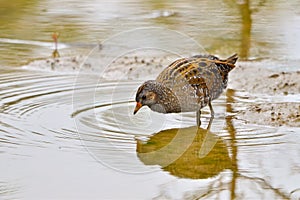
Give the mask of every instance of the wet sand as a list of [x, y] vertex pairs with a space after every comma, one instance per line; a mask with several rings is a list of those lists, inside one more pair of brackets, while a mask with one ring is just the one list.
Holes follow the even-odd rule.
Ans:
[[273, 70], [263, 68], [255, 62], [239, 62], [234, 70], [230, 74], [229, 83], [229, 87], [238, 90], [242, 90], [251, 93], [261, 94], [276, 95], [300, 94], [300, 71], [294, 72], [275, 71]]
[[[245, 121], [245, 123], [259, 124], [269, 126], [283, 126], [300, 127], [300, 104], [299, 100], [300, 88], [300, 71], [292, 72], [276, 71], [264, 68], [264, 61], [258, 61], [252, 62], [238, 62], [235, 69], [230, 73], [229, 78], [228, 88], [247, 93], [253, 102], [244, 110], [236, 114], [235, 118]], [[92, 62], [88, 58], [85, 62], [85, 56], [79, 56], [60, 58], [50, 58], [42, 60], [37, 60], [28, 64], [25, 68], [51, 71], [66, 72], [78, 72], [79, 68], [83, 73], [93, 73], [98, 76], [100, 72], [103, 79], [114, 80], [137, 80], [142, 81], [155, 78], [165, 67], [178, 57], [172, 56], [153, 57], [147, 56], [139, 56], [134, 54], [130, 54], [116, 59], [103, 69], [97, 69], [97, 64]], [[265, 103], [255, 100], [261, 97], [270, 98], [269, 102]], [[289, 102], [283, 101], [277, 101], [273, 97], [281, 99], [287, 98]]]
[[[255, 66], [256, 63], [246, 62], [241, 62], [235, 70], [230, 74], [229, 83], [229, 88], [249, 93], [250, 96], [253, 96], [254, 102], [243, 111], [237, 114], [236, 118], [244, 120], [248, 123], [258, 124], [272, 126], [283, 126], [300, 127], [300, 104], [299, 100], [300, 88], [300, 71], [294, 72], [282, 72], [261, 68]], [[256, 103], [255, 97], [263, 96], [276, 97], [289, 99], [289, 102], [276, 102], [270, 98], [270, 102], [266, 103]], [[292, 99], [296, 97], [299, 99]]]

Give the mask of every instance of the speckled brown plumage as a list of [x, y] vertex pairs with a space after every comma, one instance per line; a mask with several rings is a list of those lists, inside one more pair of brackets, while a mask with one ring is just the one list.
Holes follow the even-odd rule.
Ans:
[[223, 91], [227, 87], [228, 73], [235, 67], [235, 63], [238, 58], [236, 53], [230, 57], [224, 60], [222, 60], [215, 56], [211, 55], [198, 55], [188, 58], [182, 58], [175, 61], [162, 71], [155, 80], [147, 81], [140, 86], [137, 92], [136, 97], [137, 106], [135, 107], [134, 115], [142, 106], [147, 105], [151, 110], [162, 113], [171, 113], [182, 112], [197, 111], [197, 123], [199, 127], [201, 123], [200, 119], [201, 109], [207, 105], [210, 107], [212, 117], [213, 119], [214, 113], [211, 105], [211, 101], [219, 97]]

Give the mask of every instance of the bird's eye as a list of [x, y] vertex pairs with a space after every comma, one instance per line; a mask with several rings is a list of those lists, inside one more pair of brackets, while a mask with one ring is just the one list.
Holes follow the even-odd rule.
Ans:
[[143, 95], [142, 98], [142, 100], [145, 100], [146, 99], [146, 95]]

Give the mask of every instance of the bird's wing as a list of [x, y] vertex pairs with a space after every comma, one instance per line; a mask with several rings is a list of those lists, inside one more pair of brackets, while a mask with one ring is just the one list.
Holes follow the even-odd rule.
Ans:
[[166, 81], [173, 80], [174, 78], [174, 72], [183, 65], [187, 63], [188, 63], [188, 59], [186, 58], [182, 58], [177, 60], [172, 63], [161, 72], [156, 79], [159, 82], [164, 83]]

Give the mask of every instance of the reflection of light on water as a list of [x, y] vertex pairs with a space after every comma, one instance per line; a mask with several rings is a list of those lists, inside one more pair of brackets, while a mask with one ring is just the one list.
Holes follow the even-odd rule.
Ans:
[[173, 11], [163, 10], [155, 10], [157, 11], [153, 11], [150, 15], [147, 15], [147, 17], [152, 18], [156, 19], [154, 18], [166, 17], [170, 17], [176, 14], [177, 13]]
[[[189, 35], [199, 41], [213, 53], [223, 55], [238, 51], [241, 40], [240, 34], [241, 28], [241, 14], [238, 9], [241, 2], [245, 3], [246, 1], [235, 2], [231, 1], [207, 1], [195, 2], [190, 0], [185, 2], [178, 1], [170, 3], [166, 2], [148, 1], [144, 2], [140, 1], [94, 1], [83, 3], [77, 0], [63, 0], [64, 7], [54, 1], [30, 2], [13, 4], [8, 1], [3, 3], [4, 13], [1, 25], [6, 28], [2, 30], [4, 39], [27, 41], [25, 47], [15, 49], [15, 43], [8, 46], [4, 45], [0, 49], [2, 53], [1, 59], [7, 63], [22, 63], [35, 58], [45, 57], [49, 45], [51, 45], [49, 33], [58, 30], [61, 34], [61, 42], [97, 43], [96, 40], [103, 41], [113, 34], [133, 28], [149, 26], [163, 26]], [[251, 1], [250, 6], [252, 22], [250, 58], [269, 58], [273, 60], [285, 58], [298, 61], [294, 64], [299, 64], [299, 41], [297, 36], [299, 32], [298, 1], [290, 2], [279, 0], [274, 2], [268, 1]], [[46, 48], [32, 47], [36, 42], [37, 40], [41, 46], [45, 45]], [[78, 50], [71, 45], [68, 50], [76, 52]], [[22, 59], [15, 61], [21, 55]]]
[[[299, 36], [300, 28], [300, 16], [288, 15], [282, 14], [279, 19], [278, 22], [278, 26], [282, 32], [281, 37], [277, 39], [279, 39], [281, 43], [280, 49], [277, 50], [283, 49], [288, 53], [283, 55], [282, 55], [284, 59], [299, 60], [300, 58], [299, 52], [300, 46], [300, 40]], [[300, 67], [296, 68], [299, 69], [299, 68]], [[295, 67], [297, 66], [292, 66]]]
[[[36, 41], [28, 40], [14, 39], [4, 38], [0, 38], [0, 43], [16, 44], [29, 45], [31, 46], [32, 45], [38, 46], [51, 48], [54, 49], [54, 47], [53, 42], [46, 42]], [[60, 43], [58, 45], [58, 49], [61, 49], [68, 48], [68, 45]]]

